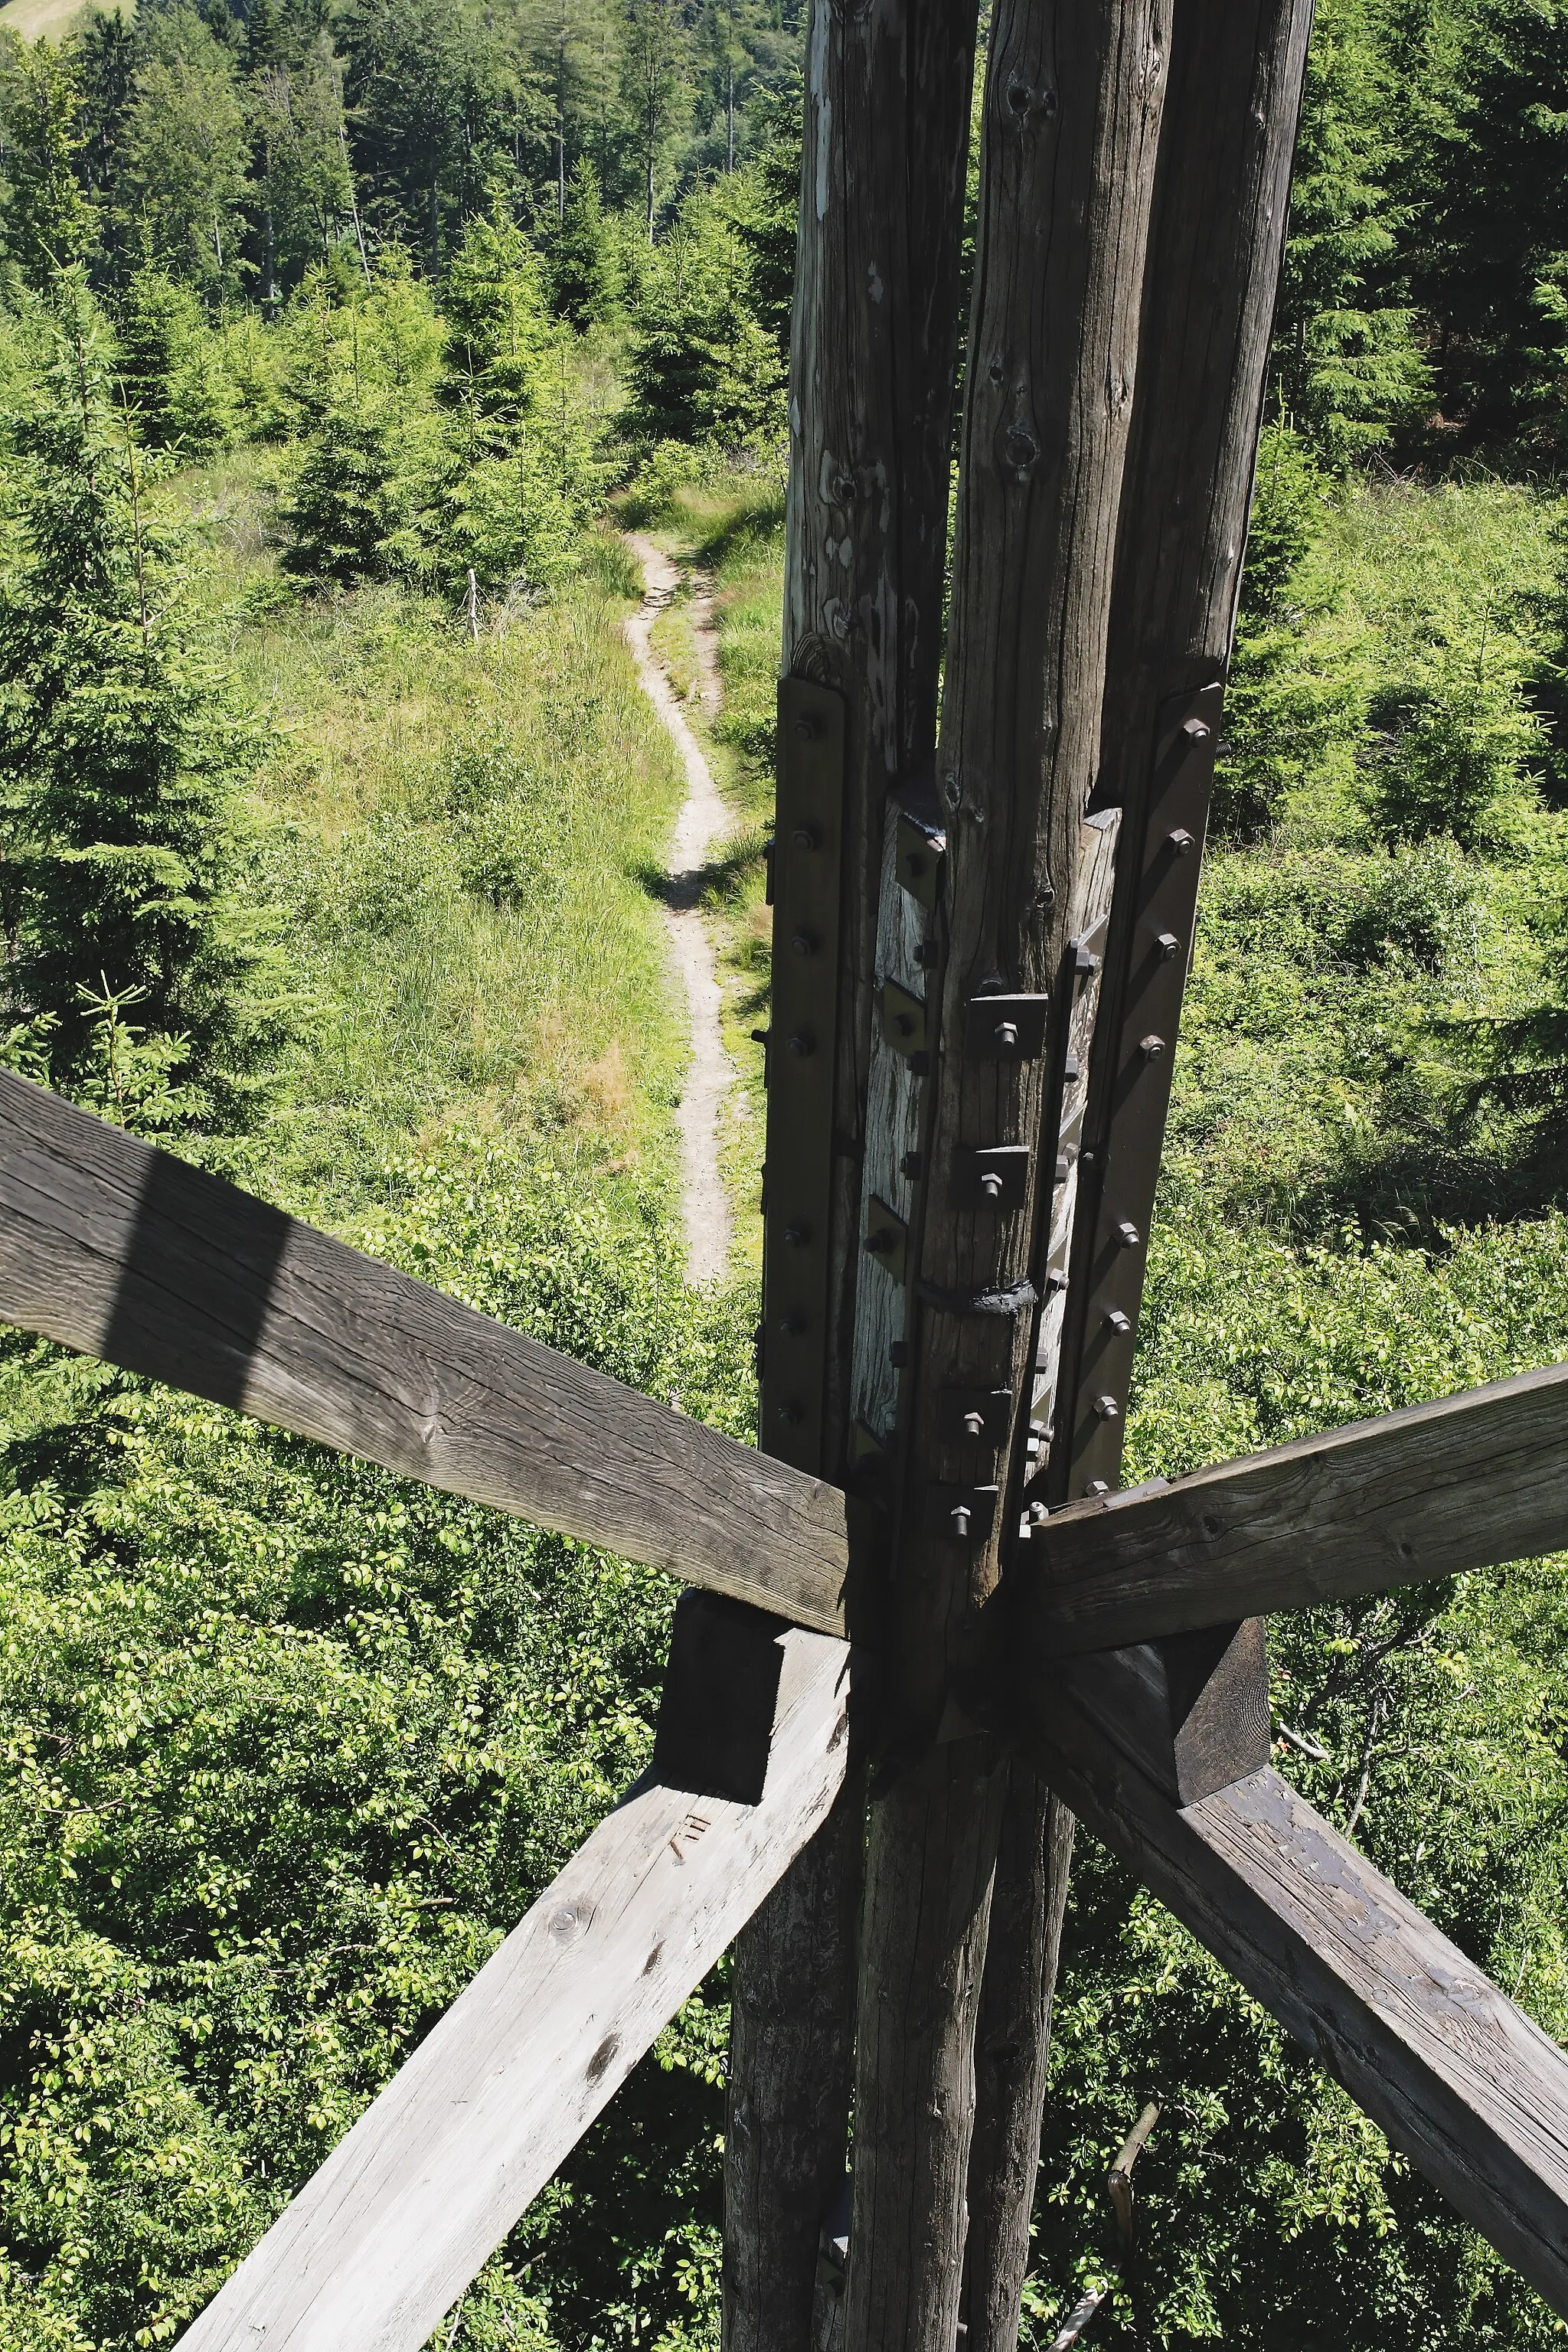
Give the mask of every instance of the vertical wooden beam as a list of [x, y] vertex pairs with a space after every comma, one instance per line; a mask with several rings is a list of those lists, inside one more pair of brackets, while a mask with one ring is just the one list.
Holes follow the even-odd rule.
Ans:
[[[1074, 1244], [1049, 1259], [1073, 1276], [1047, 1306], [1067, 1342], [1058, 1430], [1034, 1492], [1060, 1499], [1074, 1474], [1107, 1476], [1120, 1465], [1121, 1419], [1107, 1423], [1085, 1400], [1117, 1391], [1117, 1377], [1085, 1381], [1111, 1339], [1124, 1406], [1132, 1339], [1093, 1325], [1094, 1221], [1128, 1215], [1120, 1195], [1108, 1204], [1108, 1147], [1114, 1090], [1126, 1082], [1130, 990], [1158, 944], [1138, 940], [1145, 903], [1158, 713], [1224, 677], [1233, 627], [1311, 8], [1310, 0], [1176, 0], [1095, 799], [1123, 816], [1116, 905], [1105, 945], [1104, 1024], [1090, 1067], [1087, 1213]], [[1059, 1916], [1070, 1831], [1045, 1832], [1048, 1798], [1039, 1779], [1021, 1767], [1011, 1801], [1023, 1817], [1011, 1824], [999, 1862], [984, 2000], [1007, 2038], [1010, 2060], [984, 2077], [998, 2109], [977, 2139], [968, 2183], [974, 2217], [965, 2290], [966, 2352], [1016, 2352], [1044, 2104], [1050, 1990], [1034, 1971], [1054, 1964], [1049, 1920]], [[1259, 1645], [1228, 1644], [1227, 1727], [1222, 1745], [1244, 1754], [1261, 1706], [1266, 1723], [1266, 1672]], [[1113, 1658], [1083, 1671], [1110, 1678], [1110, 1701], [1131, 1717], [1139, 1666], [1157, 1663], [1157, 1654]], [[1010, 2042], [1026, 1987], [1039, 2039], [1027, 2054]], [[1164, 1099], [1139, 1103], [1153, 1131], [1145, 1140], [1153, 1168], [1164, 1119]]]
[[[816, 1350], [811, 1423], [775, 1419], [794, 1399], [766, 1378], [763, 1445], [842, 1483], [848, 1465], [850, 1358], [859, 1233], [860, 1172], [885, 803], [903, 778], [931, 772], [934, 747], [976, 0], [814, 0], [807, 34], [800, 239], [795, 310], [784, 674], [840, 697], [843, 756], [837, 887], [837, 1055], [816, 1198], [826, 1206], [826, 1227], [801, 1244], [783, 1243], [785, 1225], [799, 1223], [778, 1181], [770, 1180], [764, 1255], [772, 1269], [780, 1248], [817, 1250], [826, 1328], [786, 1339]], [[846, 2159], [864, 1808], [864, 1775], [853, 1764], [834, 1815], [748, 1925], [736, 1949], [725, 2166], [724, 2352], [807, 2352], [820, 2225], [841, 2188]], [[791, 1109], [782, 1087], [770, 1091], [768, 1158], [776, 1179]], [[784, 1340], [777, 1284], [764, 1306], [763, 1351]], [[775, 852], [780, 879], [795, 845], [782, 833]], [[769, 1057], [782, 1077], [789, 1042]]]
[[[1032, 1255], [1045, 1101], [1061, 1076], [1063, 961], [1081, 826], [1096, 768], [1115, 524], [1130, 413], [1143, 250], [1164, 79], [1159, 0], [1105, 0], [1060, 15], [1047, 0], [1004, 0], [993, 17], [952, 625], [936, 785], [945, 835], [945, 880], [924, 938], [925, 1005], [890, 1009], [927, 1026], [927, 1065], [904, 1057], [911, 1085], [932, 1066], [911, 1232], [904, 1247], [906, 1356], [891, 1491], [899, 1510], [884, 1716], [885, 1787], [870, 1808], [857, 2043], [854, 2190], [847, 2301], [848, 2352], [951, 2352], [956, 2335], [973, 2080], [973, 2034], [1002, 1789], [997, 1753], [986, 1738], [951, 1738], [952, 1680], [997, 1573], [1001, 1519], [993, 1488], [1027, 1390]], [[1022, 1181], [993, 1201], [978, 1186], [977, 1149], [1023, 1147]], [[972, 1430], [955, 1390], [1004, 1395], [1002, 1429], [976, 1404]]]

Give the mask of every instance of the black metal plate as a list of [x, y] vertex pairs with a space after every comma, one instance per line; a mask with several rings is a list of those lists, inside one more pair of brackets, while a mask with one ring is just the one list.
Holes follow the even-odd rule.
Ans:
[[[982, 1389], [953, 1386], [940, 1391], [938, 1401], [938, 1433], [942, 1442], [957, 1444], [983, 1444], [998, 1451], [1005, 1444], [1011, 1422], [1013, 1395], [1010, 1389]], [[978, 1430], [968, 1425], [971, 1419], [980, 1422]]]
[[[1081, 1334], [1075, 1364], [1065, 1363], [1058, 1403], [1058, 1453], [1047, 1471], [1052, 1499], [1077, 1499], [1100, 1481], [1111, 1487], [1118, 1482], [1150, 1226], [1163, 1143], [1173, 1059], [1195, 914], [1222, 693], [1217, 684], [1170, 700], [1159, 713], [1147, 817], [1141, 844], [1124, 839], [1121, 851], [1139, 859], [1124, 988], [1112, 1015], [1114, 1041], [1109, 1087], [1097, 1094], [1094, 1139], [1081, 1159], [1079, 1230], [1074, 1237], [1072, 1273]], [[1104, 1397], [1120, 1408], [1113, 1417], [1096, 1408]], [[1175, 834], [1189, 835], [1192, 849], [1178, 854]], [[1131, 1246], [1119, 1237], [1125, 1226], [1139, 1237]], [[1152, 1036], [1163, 1041], [1160, 1053], [1144, 1050]]]
[[879, 993], [879, 1018], [882, 1039], [892, 1050], [908, 1057], [925, 1052], [928, 1046], [926, 1005], [922, 999], [890, 979], [883, 982]]
[[968, 1001], [965, 1018], [964, 1055], [970, 1060], [1019, 1062], [1036, 1059], [1042, 1054], [1051, 999], [1047, 995], [996, 994], [978, 996]]
[[1026, 1144], [1002, 1144], [959, 1150], [955, 1163], [956, 1187], [960, 1202], [968, 1208], [1008, 1210], [1022, 1207], [1026, 1199], [1031, 1151]]

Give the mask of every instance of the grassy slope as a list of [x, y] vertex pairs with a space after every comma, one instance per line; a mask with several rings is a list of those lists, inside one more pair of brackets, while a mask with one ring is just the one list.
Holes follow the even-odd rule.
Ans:
[[[11, 2352], [117, 2352], [176, 2333], [645, 1759], [672, 1593], [669, 1582], [16, 1339], [0, 1346], [0, 2348]], [[681, 1055], [647, 866], [660, 861], [680, 787], [673, 754], [636, 686], [619, 629], [629, 580], [612, 541], [573, 590], [473, 646], [443, 612], [385, 588], [316, 602], [280, 591], [267, 538], [269, 460], [244, 453], [172, 486], [207, 548], [201, 591], [228, 620], [234, 662], [265, 723], [256, 791], [258, 887], [278, 902], [301, 1017], [266, 1123], [218, 1154], [255, 1187], [568, 1350], [745, 1433], [747, 1318], [685, 1292], [674, 1250], [668, 1108]], [[680, 2337], [679, 2315], [713, 2294], [717, 2012], [694, 2001], [463, 2305], [465, 2345]]]
[[326, 599], [299, 599], [279, 584], [266, 534], [269, 466], [253, 454], [230, 458], [178, 486], [209, 551], [208, 593], [230, 614], [231, 653], [244, 689], [264, 721], [267, 753], [257, 781], [263, 887], [284, 908], [284, 941], [303, 1008], [283, 1075], [282, 1100], [253, 1157], [305, 1198], [353, 1207], [356, 1165], [446, 1124], [552, 1134], [557, 1153], [667, 1192], [673, 1177], [668, 1120], [685, 1047], [647, 875], [660, 865], [682, 787], [671, 748], [641, 694], [618, 629], [630, 583], [618, 546], [607, 541], [569, 593], [471, 644], [448, 614], [391, 585]]

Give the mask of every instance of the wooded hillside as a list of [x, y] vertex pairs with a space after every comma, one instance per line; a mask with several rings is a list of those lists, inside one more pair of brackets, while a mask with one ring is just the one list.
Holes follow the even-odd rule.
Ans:
[[[757, 1205], [769, 933], [763, 883], [781, 624], [783, 441], [805, 10], [793, 0], [226, 0], [79, 16], [36, 41], [16, 0], [0, 14], [0, 1062], [734, 1437], [754, 1436], [755, 1219], [721, 1284], [684, 1283], [671, 1124], [686, 1050], [658, 921], [680, 779], [621, 635], [640, 586], [622, 530], [653, 532], [714, 605], [721, 698], [704, 703], [690, 592], [655, 631], [735, 817], [705, 885], [735, 1066], [722, 1146], [737, 1208]], [[1318, 16], [1210, 850], [1127, 1438], [1130, 1485], [1568, 1356], [1568, 10], [1562, 0], [1324, 0]], [[646, 1760], [674, 1586], [659, 1576], [8, 1332], [0, 1345], [0, 2352], [113, 2352], [173, 2341]], [[1563, 2327], [1117, 1863], [1085, 1840], [1070, 1898], [1025, 2340], [1039, 2352], [1116, 2254], [1104, 2171], [1147, 2099], [1163, 2111], [1138, 2171], [1143, 2339], [1313, 2352], [1535, 2352]], [[1279, 1620], [1274, 1637], [1275, 1764], [1559, 2041], [1568, 2039], [1568, 1753], [1561, 1559]], [[725, 1969], [669, 2030], [432, 2342], [682, 2352], [716, 2344]]]

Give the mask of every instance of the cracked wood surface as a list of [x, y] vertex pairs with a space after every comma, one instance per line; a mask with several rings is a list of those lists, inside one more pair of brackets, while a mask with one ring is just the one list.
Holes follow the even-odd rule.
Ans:
[[648, 1775], [595, 1832], [184, 2336], [182, 2352], [224, 2352], [264, 2341], [268, 2352], [416, 2352], [831, 1807], [843, 1778], [847, 1748], [847, 1647], [796, 1628], [781, 1635], [784, 1654], [765, 1785], [756, 1806], [668, 1787]]
[[517, 1332], [8, 1073], [0, 1071], [0, 1317], [43, 1336], [426, 1482], [830, 1633], [840, 1631], [847, 1545], [843, 1498], [837, 1491]]
[[1356, 2100], [1431, 2182], [1563, 2315], [1568, 2316], [1568, 2055], [1273, 1770], [1260, 1770], [1184, 1809], [1174, 1804], [1058, 1693], [1045, 1692], [1032, 1708], [1032, 1748], [1055, 1788], [1168, 1907]]
[[1047, 1652], [1068, 1655], [1221, 1624], [1242, 1615], [1300, 1608], [1568, 1548], [1568, 1364], [1561, 1364], [1309, 1437], [1150, 1488], [1065, 1508], [1039, 1530], [1025, 1559], [1030, 1626]]

